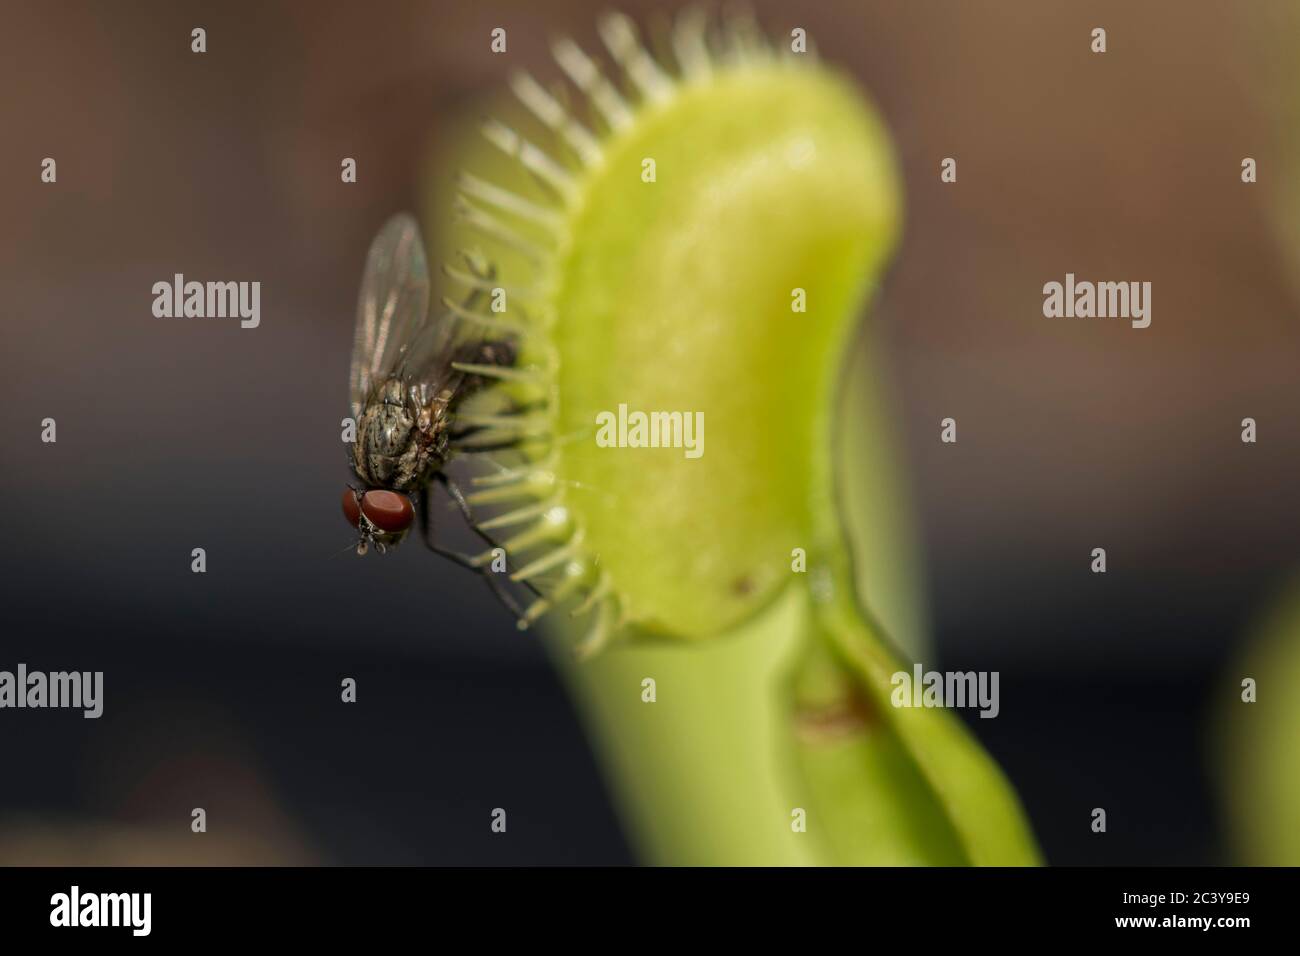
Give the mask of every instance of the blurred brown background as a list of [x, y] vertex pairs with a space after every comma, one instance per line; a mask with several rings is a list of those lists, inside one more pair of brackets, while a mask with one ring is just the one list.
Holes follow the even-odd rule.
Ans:
[[[338, 438], [357, 285], [368, 240], [389, 213], [418, 205], [417, 177], [432, 139], [519, 66], [553, 77], [545, 41], [567, 32], [595, 50], [594, 3], [4, 3], [0, 45], [0, 335], [3, 346], [4, 625], [0, 665], [107, 670], [108, 712], [98, 723], [59, 713], [0, 715], [0, 759], [20, 768], [0, 792], [0, 858], [32, 825], [187, 827], [192, 805], [252, 836], [264, 851], [236, 858], [362, 862], [617, 862], [628, 856], [579, 730], [538, 646], [515, 633], [479, 585], [410, 548], [380, 563], [331, 556], [349, 541], [336, 505], [347, 471]], [[906, 177], [907, 233], [871, 322], [893, 382], [898, 429], [921, 532], [935, 642], [942, 664], [1002, 670], [1004, 715], [975, 727], [1019, 787], [1051, 862], [1157, 863], [1226, 861], [1200, 725], [1256, 610], [1296, 563], [1300, 450], [1296, 254], [1284, 239], [1295, 174], [1297, 4], [845, 2], [754, 5], [775, 35], [806, 26], [825, 59], [858, 77], [893, 128]], [[1081, 279], [1151, 281], [1153, 324], [1043, 318], [1041, 285], [1069, 271]], [[151, 285], [179, 271], [189, 278], [262, 282], [262, 324], [153, 318]], [[491, 807], [518, 806], [521, 823], [507, 848], [486, 837]], [[1092, 806], [1120, 806], [1104, 847], [1080, 823]], [[338, 679], [359, 677], [358, 711], [339, 716]], [[165, 798], [128, 797], [149, 774], [172, 781]], [[487, 53], [492, 27], [508, 27], [508, 57]], [[1095, 546], [1108, 548], [1108, 576], [1085, 573]], [[959, 444], [937, 442], [942, 417], [958, 418]], [[210, 573], [190, 575], [189, 549], [207, 548]], [[958, 183], [939, 183], [939, 160], [958, 158]], [[359, 183], [339, 182], [342, 157], [358, 159]], [[1259, 421], [1259, 444], [1239, 442], [1244, 416]], [[57, 419], [58, 445], [40, 444], [39, 422]], [[1089, 52], [1092, 27], [1108, 29], [1108, 53]], [[1259, 161], [1259, 184], [1240, 183], [1244, 156]], [[38, 181], [45, 156], [58, 160], [58, 184]], [[190, 53], [192, 27], [207, 29], [207, 54]], [[661, 4], [623, 3], [647, 19]], [[192, 859], [226, 858], [205, 843]]]

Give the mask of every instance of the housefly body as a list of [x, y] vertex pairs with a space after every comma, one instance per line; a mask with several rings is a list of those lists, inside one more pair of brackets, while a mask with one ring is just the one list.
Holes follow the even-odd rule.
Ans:
[[437, 553], [483, 573], [498, 598], [519, 618], [519, 606], [493, 573], [474, 558], [441, 547], [433, 539], [430, 511], [431, 485], [442, 484], [473, 530], [494, 549], [495, 541], [476, 527], [465, 498], [444, 470], [457, 449], [458, 440], [477, 429], [458, 427], [457, 413], [464, 401], [481, 389], [491, 368], [514, 366], [517, 350], [509, 337], [493, 337], [472, 318], [472, 301], [462, 308], [431, 315], [428, 262], [416, 222], [409, 214], [399, 214], [388, 220], [370, 247], [360, 294], [350, 372], [350, 403], [356, 430], [349, 457], [357, 484], [347, 486], [342, 497], [343, 514], [358, 532], [357, 554], [365, 554], [372, 548], [381, 553], [401, 542], [416, 524], [426, 545]]

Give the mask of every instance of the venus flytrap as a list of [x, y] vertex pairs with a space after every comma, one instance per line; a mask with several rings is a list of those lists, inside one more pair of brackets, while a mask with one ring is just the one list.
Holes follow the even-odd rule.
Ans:
[[[504, 543], [516, 573], [544, 594], [529, 611], [590, 657], [563, 665], [589, 713], [640, 843], [651, 860], [707, 863], [1025, 863], [1037, 857], [1014, 797], [996, 768], [948, 712], [891, 708], [890, 676], [901, 663], [857, 605], [853, 570], [835, 495], [838, 382], [859, 312], [896, 242], [901, 212], [899, 181], [886, 131], [851, 83], [802, 54], [771, 47], [751, 25], [735, 21], [713, 36], [699, 13], [686, 13], [667, 38], [668, 56], [652, 58], [625, 17], [608, 17], [599, 30], [617, 69], [610, 75], [570, 41], [554, 45], [569, 93], [517, 75], [511, 86], [531, 117], [510, 125], [490, 119], [482, 130], [501, 155], [478, 164], [460, 180], [458, 241], [466, 250], [448, 264], [447, 277], [465, 284], [484, 273], [456, 265], [480, 256], [496, 265], [494, 282], [510, 289], [510, 320], [523, 326], [520, 366], [496, 390], [532, 421], [493, 418], [502, 436], [519, 438], [522, 458], [482, 478], [471, 503], [494, 514], [482, 524], [520, 529]], [[612, 447], [597, 440], [598, 425], [622, 407], [697, 415], [708, 427], [707, 452], [694, 457], [651, 445]], [[653, 708], [640, 695], [647, 674], [656, 682]], [[795, 547], [807, 555], [805, 568], [791, 565]]]
[[1250, 630], [1246, 654], [1230, 666], [1214, 686], [1214, 708], [1209, 730], [1217, 759], [1216, 783], [1220, 789], [1234, 850], [1230, 863], [1254, 866], [1295, 866], [1300, 864], [1300, 834], [1294, 824], [1300, 793], [1300, 750], [1295, 746], [1300, 729], [1300, 574], [1294, 574], [1272, 598]]

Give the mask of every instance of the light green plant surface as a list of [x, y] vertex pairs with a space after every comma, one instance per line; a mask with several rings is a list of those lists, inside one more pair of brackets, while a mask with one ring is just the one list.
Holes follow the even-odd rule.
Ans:
[[[604, 140], [605, 162], [582, 178], [579, 195], [564, 206], [565, 239], [540, 271], [506, 248], [491, 250], [507, 282], [523, 274], [546, 288], [559, 362], [556, 387], [563, 443], [556, 477], [572, 485], [566, 504], [583, 522], [585, 550], [608, 572], [629, 626], [612, 647], [588, 661], [573, 661], [568, 621], [561, 612], [548, 619], [558, 662], [574, 690], [641, 855], [654, 862], [717, 864], [1033, 864], [1039, 856], [1015, 795], [993, 763], [949, 711], [892, 708], [890, 675], [906, 666], [861, 609], [840, 510], [856, 523], [858, 567], [872, 601], [888, 608], [913, 646], [918, 644], [900, 502], [879, 384], [861, 376], [851, 385], [848, 415], [836, 416], [842, 371], [864, 301], [873, 291], [898, 236], [901, 192], [885, 128], [851, 83], [826, 69], [754, 65], [723, 70], [707, 83], [680, 87], [666, 103], [643, 106], [631, 128]], [[598, 448], [593, 440], [595, 415], [624, 403], [633, 409], [705, 412], [705, 455], [690, 461], [678, 451]], [[455, 159], [484, 177], [526, 191], [518, 170], [476, 146], [456, 144]], [[808, 313], [791, 312], [791, 289], [807, 290]], [[843, 453], [844, 508], [836, 497], [837, 445]], [[791, 571], [793, 548], [807, 551], [807, 573]], [[641, 182], [642, 159], [656, 160], [656, 183]], [[642, 702], [642, 679], [656, 680], [657, 702]], [[807, 812], [807, 833], [791, 829], [794, 808]], [[447, 208], [435, 186], [429, 205]], [[868, 347], [858, 371], [875, 362]]]
[[[1246, 657], [1226, 673], [1219, 687], [1223, 704], [1215, 711], [1214, 734], [1219, 765], [1217, 775], [1226, 804], [1233, 843], [1233, 861], [1251, 865], [1300, 866], [1300, 723], [1300, 579], [1296, 579], [1267, 612], [1252, 637]], [[1257, 700], [1253, 703], [1242, 702], [1242, 679], [1256, 680]]]
[[[623, 644], [590, 661], [578, 664], [560, 647], [557, 656], [583, 704], [621, 804], [628, 809], [638, 847], [645, 858], [658, 863], [752, 865], [850, 864], [1027, 865], [1039, 860], [1016, 799], [996, 767], [946, 710], [898, 710], [889, 706], [889, 675], [898, 667], [852, 607], [834, 607], [820, 621], [804, 591], [791, 588], [777, 604], [737, 632], [690, 648]], [[844, 712], [848, 726], [823, 732], [804, 730], [809, 700], [799, 693], [801, 678], [824, 683], [820, 697], [831, 721]], [[657, 682], [657, 702], [641, 703], [640, 680], [653, 674]], [[807, 833], [794, 832], [791, 825], [795, 807], [807, 812]], [[857, 694], [869, 716], [853, 722]]]
[[[572, 244], [561, 253], [556, 295], [561, 435], [588, 432], [598, 412], [626, 403], [631, 409], [701, 411], [706, 425], [705, 455], [695, 460], [656, 449], [604, 449], [588, 439], [565, 448], [565, 473], [583, 486], [569, 499], [586, 524], [589, 547], [612, 577], [629, 619], [651, 630], [689, 639], [711, 637], [751, 615], [790, 582], [791, 548], [816, 549], [809, 533], [832, 503], [827, 444], [838, 372], [865, 287], [894, 241], [899, 195], [882, 130], [862, 113], [848, 86], [820, 71], [752, 67], [685, 90], [663, 107], [647, 107], [632, 131], [608, 145], [605, 168], [589, 179], [583, 199], [572, 214]], [[809, 312], [790, 310], [793, 288], [807, 290]], [[640, 174], [646, 156], [657, 162], [657, 182], [643, 184]]]

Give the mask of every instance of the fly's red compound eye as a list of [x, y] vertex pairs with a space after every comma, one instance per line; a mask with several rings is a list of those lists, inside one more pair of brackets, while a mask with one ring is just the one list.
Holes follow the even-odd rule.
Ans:
[[382, 490], [373, 490], [365, 492], [361, 504], [361, 511], [374, 526], [387, 533], [397, 534], [406, 531], [411, 525], [414, 515], [413, 507], [409, 499], [403, 494]]
[[359, 527], [361, 511], [357, 495], [350, 487], [345, 489], [342, 499], [342, 506], [343, 512], [346, 518], [353, 527]]

